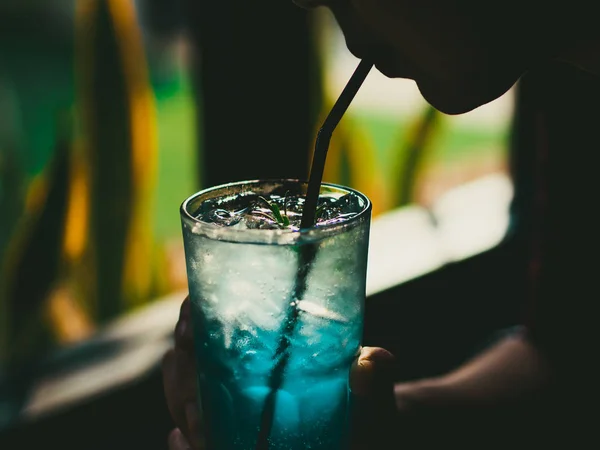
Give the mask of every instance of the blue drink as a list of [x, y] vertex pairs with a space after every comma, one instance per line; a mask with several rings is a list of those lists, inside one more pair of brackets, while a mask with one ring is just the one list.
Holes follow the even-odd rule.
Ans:
[[[305, 184], [294, 181], [249, 181], [208, 189], [193, 196], [182, 204], [182, 220], [189, 286], [192, 306], [200, 401], [208, 450], [256, 450], [265, 400], [271, 389], [269, 381], [278, 358], [277, 350], [290, 318], [290, 308], [296, 308], [297, 320], [288, 336], [287, 359], [281, 384], [276, 393], [268, 443], [269, 450], [298, 449], [342, 449], [348, 447], [350, 410], [348, 378], [350, 366], [357, 355], [361, 343], [371, 205], [364, 195], [345, 187], [323, 184], [315, 228], [300, 233], [298, 229], [304, 200]], [[294, 298], [294, 284], [298, 274], [302, 246], [313, 246], [315, 256], [309, 263], [305, 292], [300, 299]]]

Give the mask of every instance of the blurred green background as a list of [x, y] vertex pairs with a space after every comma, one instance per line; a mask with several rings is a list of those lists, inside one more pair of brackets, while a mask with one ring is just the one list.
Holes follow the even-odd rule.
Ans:
[[[257, 167], [274, 167], [270, 173], [300, 173], [308, 171], [314, 133], [356, 64], [326, 10], [308, 14], [278, 0], [260, 7], [281, 7], [283, 19], [292, 21], [303, 38], [284, 36], [305, 53], [299, 55], [263, 54], [254, 67], [240, 56], [234, 70], [213, 54], [210, 46], [224, 30], [203, 23], [187, 12], [185, 2], [114, 0], [3, 0], [0, 11], [0, 376], [24, 366], [54, 347], [84, 339], [108, 321], [186, 286], [178, 207], [187, 195], [216, 181], [239, 176], [235, 168], [212, 159], [219, 132], [225, 147], [218, 150], [230, 161], [253, 155]], [[512, 93], [462, 118], [444, 116], [426, 105], [412, 82], [405, 80], [384, 80], [380, 73], [372, 73], [334, 135], [325, 176], [326, 181], [351, 185], [372, 197], [375, 215], [412, 203], [428, 206], [449, 189], [486, 174], [507, 171], [507, 143]], [[273, 84], [265, 84], [258, 97], [247, 87], [237, 87], [239, 80], [281, 79], [277, 64], [285, 68], [304, 67], [307, 75], [288, 84], [309, 94], [297, 97]], [[300, 140], [285, 129], [271, 138], [259, 120], [281, 129], [280, 122], [303, 134]], [[198, 63], [197, 45], [207, 42], [202, 63]], [[223, 130], [242, 135], [234, 146]], [[260, 153], [270, 137], [275, 153]], [[248, 8], [239, 2], [225, 2], [233, 8]], [[294, 122], [294, 114], [304, 114], [302, 123]], [[263, 76], [248, 74], [265, 69]], [[223, 113], [216, 113], [220, 101], [223, 105]]]

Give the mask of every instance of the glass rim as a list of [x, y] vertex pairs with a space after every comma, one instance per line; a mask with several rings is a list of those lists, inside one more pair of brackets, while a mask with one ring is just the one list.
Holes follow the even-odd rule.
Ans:
[[190, 203], [207, 194], [229, 188], [235, 188], [239, 186], [285, 183], [298, 184], [307, 186], [308, 182], [300, 179], [286, 178], [266, 178], [264, 179], [253, 179], [224, 183], [200, 190], [186, 198], [180, 205], [180, 215], [183, 221], [197, 230], [195, 234], [215, 239], [232, 242], [286, 245], [291, 245], [307, 241], [312, 242], [320, 240], [328, 236], [337, 234], [340, 230], [352, 228], [363, 221], [366, 217], [370, 217], [372, 209], [372, 202], [365, 194], [351, 187], [339, 184], [327, 182], [322, 182], [321, 187], [329, 188], [358, 195], [365, 203], [361, 211], [351, 218], [347, 220], [331, 224], [315, 226], [302, 230], [280, 229], [233, 229], [202, 221], [193, 216], [188, 210]]

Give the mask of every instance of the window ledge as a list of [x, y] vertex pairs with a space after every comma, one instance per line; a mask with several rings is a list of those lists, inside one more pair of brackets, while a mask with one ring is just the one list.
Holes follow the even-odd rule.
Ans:
[[504, 174], [492, 174], [463, 185], [450, 191], [442, 197], [428, 210], [418, 206], [412, 206], [384, 213], [374, 219], [371, 230], [367, 284], [367, 297], [433, 271], [447, 264], [465, 259], [490, 249], [501, 243], [508, 231], [510, 220], [509, 211], [513, 193], [512, 181]]

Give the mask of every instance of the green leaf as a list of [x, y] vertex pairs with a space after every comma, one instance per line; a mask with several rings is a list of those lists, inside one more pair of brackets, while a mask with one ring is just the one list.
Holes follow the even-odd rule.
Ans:
[[260, 199], [267, 205], [273, 214], [276, 221], [284, 226], [289, 226], [290, 223], [288, 218], [287, 215], [282, 215], [279, 208], [277, 204], [273, 202], [269, 202], [265, 197], [259, 196], [259, 200]]
[[316, 210], [315, 215], [316, 218], [318, 218], [322, 215], [321, 214], [325, 208], [326, 207], [326, 203], [322, 203], [324, 204], [319, 205]]

